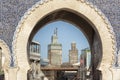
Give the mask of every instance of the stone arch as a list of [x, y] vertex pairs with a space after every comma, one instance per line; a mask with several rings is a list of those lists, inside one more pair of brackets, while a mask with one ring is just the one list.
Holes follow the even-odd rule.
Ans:
[[4, 41], [0, 39], [0, 48], [2, 49], [2, 53], [4, 56], [5, 57], [4, 62], [2, 66], [3, 71], [4, 69], [5, 80], [8, 80], [8, 70], [10, 66], [10, 61], [11, 63], [10, 58], [10, 50], [8, 46]]
[[[67, 8], [76, 11], [81, 14], [84, 15], [85, 19], [89, 22], [90, 21], [94, 26], [98, 32], [100, 36], [102, 46], [102, 50], [103, 54], [101, 63], [99, 67], [103, 74], [103, 80], [108, 80], [108, 78], [106, 78], [106, 75], [111, 75], [111, 73], [109, 69], [110, 68], [113, 61], [112, 57], [115, 52], [116, 44], [115, 40], [114, 33], [110, 24], [106, 17], [102, 14], [100, 10], [99, 10], [94, 6], [90, 3], [83, 0], [44, 0], [46, 1], [41, 1], [39, 2], [27, 11], [24, 16], [19, 23], [14, 34], [13, 45], [13, 53], [16, 54], [17, 59], [17, 63], [20, 69], [19, 70], [17, 76], [17, 80], [27, 80], [27, 79], [26, 75], [28, 70], [30, 67], [28, 62], [27, 53], [27, 48], [29, 37], [33, 29], [37, 22], [43, 18], [43, 17], [49, 13], [58, 9], [65, 8]], [[107, 71], [109, 72], [104, 72], [104, 68]], [[109, 79], [110, 80], [112, 80], [111, 76]], [[24, 74], [23, 72], [24, 70]]]
[[[89, 24], [91, 23], [92, 24], [89, 20], [90, 23], [86, 22], [88, 21], [84, 21], [86, 20], [81, 17], [85, 17], [81, 14], [79, 14], [80, 16], [77, 15], [78, 12], [75, 11], [67, 8], [60, 8], [62, 9], [58, 9], [54, 11], [53, 11], [46, 15], [38, 22], [37, 23], [31, 33], [28, 41], [28, 45], [30, 43], [36, 33], [40, 29], [44, 26], [55, 21], [60, 21], [58, 20], [62, 21], [75, 25], [75, 27], [76, 27], [81, 30], [87, 39], [89, 44], [92, 51], [93, 56], [95, 52], [94, 53], [92, 49], [96, 44], [93, 46], [94, 42], [94, 38], [98, 40], [95, 40], [98, 42], [96, 43], [100, 45], [96, 47], [99, 47], [99, 51], [97, 51], [97, 54], [100, 54], [96, 56], [99, 57], [95, 59], [98, 59], [92, 63], [97, 65], [94, 66], [94, 68], [99, 67], [99, 65], [101, 62], [102, 55], [102, 51], [101, 47], [102, 47], [101, 43], [101, 39], [99, 37], [99, 33], [93, 29], [93, 27]], [[29, 49], [29, 45], [28, 46], [28, 51]], [[93, 58], [92, 60], [94, 60]]]

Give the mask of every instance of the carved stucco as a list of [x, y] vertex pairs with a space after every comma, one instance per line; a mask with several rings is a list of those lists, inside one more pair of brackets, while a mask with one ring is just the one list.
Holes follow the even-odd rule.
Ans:
[[[14, 34], [13, 42], [12, 46], [13, 44], [13, 53], [14, 55], [15, 53], [16, 57], [18, 57], [18, 54], [22, 55], [19, 53], [18, 52], [19, 52], [18, 48], [20, 44], [17, 44], [20, 42], [16, 42], [20, 39], [19, 36], [21, 36], [22, 31], [24, 31], [25, 27], [27, 22], [26, 22], [31, 15], [38, 9], [44, 5], [53, 1], [53, 5], [55, 1], [56, 4], [55, 0], [42, 0], [38, 2], [27, 11], [21, 19], [19, 23], [18, 24], [18, 25]], [[103, 26], [104, 24], [107, 29], [106, 33], [108, 31], [109, 33], [108, 34], [110, 37], [111, 42], [109, 43], [113, 43], [111, 44], [112, 48], [110, 48], [110, 51], [113, 53], [109, 56], [113, 57], [113, 56], [116, 52], [116, 41], [115, 36], [113, 31], [113, 27], [112, 29], [111, 25], [108, 20], [105, 16], [97, 7], [92, 5], [93, 4], [86, 1], [82, 0], [75, 0], [72, 2], [76, 1], [80, 2], [79, 3], [92, 10], [94, 10], [95, 14], [97, 14], [102, 20], [103, 22], [104, 20]], [[106, 55], [104, 56], [103, 56], [103, 61], [102, 61], [101, 65], [100, 70], [104, 70], [102, 69], [101, 68], [105, 66], [106, 67], [107, 69], [105, 70], [108, 70], [110, 72], [109, 68], [111, 67], [114, 61], [115, 60], [111, 60], [111, 58], [108, 64], [108, 66], [106, 66], [105, 65], [106, 62], [105, 63], [103, 62], [107, 60], [105, 60], [104, 59], [106, 59]], [[15, 62], [16, 66], [18, 64], [17, 62], [18, 58], [17, 58], [16, 59], [16, 64]], [[27, 51], [24, 52], [23, 50], [23, 53], [26, 53], [27, 56]], [[69, 1], [67, 0], [65, 0], [66, 3], [68, 1], [69, 4]], [[23, 36], [26, 37], [28, 38], [28, 36]], [[29, 69], [29, 66], [26, 68]], [[93, 22], [94, 24], [94, 21], [90, 21]], [[33, 25], [35, 24], [30, 23]], [[23, 74], [18, 73], [21, 75]], [[90, 17], [88, 16], [87, 16], [88, 18]], [[27, 60], [26, 56], [25, 57]], [[66, 4], [65, 6], [67, 6]], [[107, 47], [106, 45], [105, 47]], [[105, 54], [104, 52], [103, 54]], [[109, 74], [111, 73], [107, 73]], [[106, 80], [105, 78], [104, 80]], [[17, 52], [17, 55], [16, 54]], [[28, 63], [27, 64], [28, 66]]]

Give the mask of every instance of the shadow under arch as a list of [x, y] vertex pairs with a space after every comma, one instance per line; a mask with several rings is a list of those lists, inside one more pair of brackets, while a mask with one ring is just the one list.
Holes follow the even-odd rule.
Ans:
[[100, 76], [96, 75], [98, 73], [99, 75], [99, 72], [97, 72], [97, 68], [98, 68], [101, 62], [102, 56], [102, 45], [101, 41], [100, 36], [97, 30], [92, 22], [83, 15], [85, 14], [81, 14], [76, 11], [70, 9], [64, 8], [61, 9], [59, 9], [51, 12], [44, 16], [43, 17], [43, 18], [39, 20], [33, 29], [29, 37], [28, 44], [28, 52], [29, 50], [29, 46], [31, 45], [29, 45], [32, 40], [32, 39], [34, 36], [38, 31], [40, 29], [45, 25], [55, 21], [60, 20], [65, 21], [77, 26], [77, 28], [81, 30], [83, 32], [87, 39], [89, 43], [92, 55], [91, 61], [93, 62], [91, 64], [92, 72], [94, 79], [92, 80], [100, 80], [98, 79], [99, 77]]

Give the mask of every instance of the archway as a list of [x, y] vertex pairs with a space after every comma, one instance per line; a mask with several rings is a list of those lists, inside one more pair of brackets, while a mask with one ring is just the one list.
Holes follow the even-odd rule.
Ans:
[[[20, 68], [17, 75], [17, 80], [21, 79], [25, 80], [28, 78], [25, 76], [27, 73], [27, 71], [30, 67], [28, 63], [27, 52], [27, 47], [30, 40], [30, 36], [32, 36], [32, 32], [33, 30], [34, 32], [38, 29], [35, 26], [39, 21], [42, 22], [40, 25], [43, 25], [50, 21], [60, 19], [66, 20], [71, 22], [74, 24], [79, 25], [85, 22], [84, 26], [85, 25], [88, 25], [89, 27], [85, 29], [91, 28], [89, 30], [91, 34], [93, 33], [97, 33], [93, 36], [94, 35], [89, 35], [89, 32], [84, 30], [82, 31], [85, 32], [90, 44], [91, 44], [92, 47], [91, 47], [93, 50], [93, 52], [95, 48], [92, 48], [94, 46], [101, 44], [100, 47], [101, 54], [99, 55], [102, 55], [99, 61], [97, 61], [102, 63], [98, 65], [100, 66], [99, 67], [95, 66], [93, 66], [101, 70], [103, 75], [102, 79], [104, 80], [108, 80], [106, 77], [106, 75], [111, 75], [111, 78], [110, 76], [109, 80], [112, 80], [112, 76], [110, 70], [109, 69], [111, 66], [112, 58], [113, 54], [115, 51], [115, 42], [113, 33], [111, 27], [109, 23], [103, 14], [99, 11], [92, 5], [82, 0], [81, 1], [75, 0], [62, 0], [56, 1], [58, 0], [52, 0], [54, 1], [40, 2], [38, 3], [29, 10], [23, 18], [19, 24], [16, 30], [14, 37], [13, 46], [13, 50], [17, 57], [18, 65]], [[78, 21], [72, 20], [68, 17], [74, 13], [77, 19], [80, 18], [80, 20], [84, 20], [80, 24]], [[97, 41], [98, 39], [98, 43], [95, 43], [96, 45], [93, 45], [94, 40]], [[105, 69], [107, 72], [107, 73], [104, 71]], [[24, 59], [22, 58], [24, 55]], [[69, 16], [66, 15], [69, 14]], [[47, 17], [48, 15], [48, 19]], [[83, 27], [82, 29], [84, 29]], [[24, 70], [24, 74], [23, 72]], [[59, 15], [61, 16], [58, 16]], [[43, 22], [42, 21], [43, 19]], [[24, 67], [25, 66], [27, 67]], [[23, 76], [25, 77], [22, 77]]]
[[[61, 20], [68, 22], [77, 26], [77, 28], [81, 30], [84, 34], [88, 40], [92, 53], [92, 65], [91, 65], [93, 69], [92, 72], [92, 74], [97, 74], [96, 70], [97, 72], [96, 68], [99, 67], [100, 61], [101, 63], [102, 55], [102, 50], [101, 39], [99, 38], [99, 34], [97, 30], [91, 26], [90, 21], [89, 22], [89, 23], [84, 19], [76, 14], [77, 12], [74, 11], [66, 8], [62, 8], [64, 9], [59, 9], [52, 12], [47, 15], [46, 15], [38, 22], [34, 28], [31, 33], [28, 41], [28, 46], [31, 42], [31, 40], [38, 30], [44, 26], [45, 24], [49, 24], [49, 23], [54, 21]], [[96, 76], [92, 77], [95, 79]]]
[[1, 79], [9, 80], [8, 79], [8, 72], [10, 65], [10, 61], [11, 63], [10, 58], [10, 52], [9, 48], [6, 43], [2, 40], [0, 40], [0, 62], [1, 60], [0, 64], [1, 62], [0, 67], [0, 72], [2, 72], [3, 76], [1, 76], [2, 78]]

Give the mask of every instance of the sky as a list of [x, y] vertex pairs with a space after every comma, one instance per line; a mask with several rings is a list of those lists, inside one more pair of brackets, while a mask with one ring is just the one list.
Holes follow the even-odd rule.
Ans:
[[48, 44], [52, 43], [51, 42], [51, 37], [54, 33], [54, 31], [57, 27], [58, 33], [57, 32], [58, 37], [58, 43], [61, 43], [62, 45], [62, 62], [68, 62], [69, 60], [69, 51], [71, 48], [71, 43], [74, 42], [76, 43], [76, 48], [77, 46], [79, 57], [81, 53], [81, 50], [89, 47], [88, 41], [87, 40], [83, 33], [81, 32], [79, 28], [78, 28], [74, 25], [70, 23], [63, 21], [54, 21], [56, 22], [52, 22], [47, 24], [40, 29], [35, 35], [33, 39], [33, 41], [36, 41], [40, 43], [41, 48], [40, 51], [41, 49], [40, 54], [41, 58], [46, 59], [47, 59], [48, 51]]

